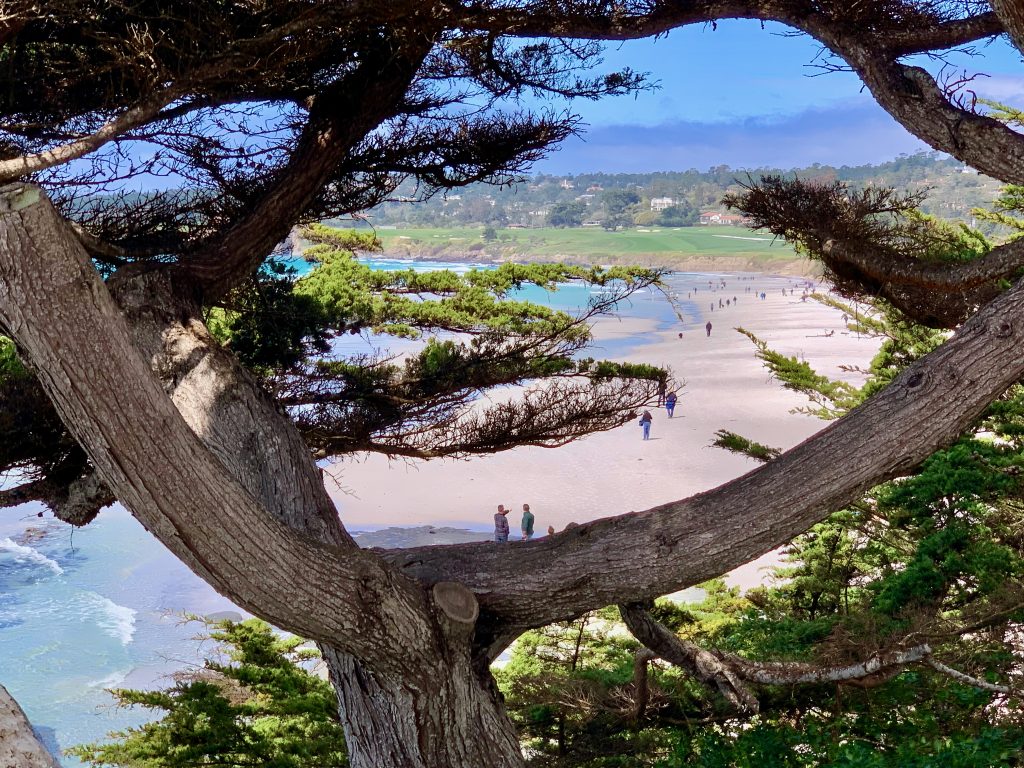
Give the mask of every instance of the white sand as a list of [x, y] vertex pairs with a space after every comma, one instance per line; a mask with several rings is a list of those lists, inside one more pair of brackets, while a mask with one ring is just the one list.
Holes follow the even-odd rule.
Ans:
[[[682, 298], [696, 284], [696, 305], [703, 313], [700, 318], [658, 333], [652, 321], [635, 318], [601, 320], [596, 330], [599, 341], [634, 334], [641, 343], [625, 359], [668, 366], [684, 382], [674, 420], [661, 408], [650, 407], [654, 417], [650, 441], [643, 441], [636, 421], [558, 449], [528, 447], [464, 461], [392, 462], [378, 455], [364, 456], [335, 465], [329, 470], [340, 487], [334, 495], [349, 530], [368, 530], [391, 526], [453, 526], [489, 532], [494, 509], [499, 502], [514, 509], [509, 517], [514, 539], [518, 532], [518, 509], [527, 501], [535, 514], [538, 534], [576, 522], [643, 509], [713, 488], [752, 469], [757, 462], [710, 446], [716, 431], [724, 428], [775, 447], [787, 449], [824, 427], [822, 421], [790, 410], [808, 404], [805, 397], [782, 389], [754, 356], [752, 342], [732, 329], [741, 325], [784, 354], [804, 356], [821, 374], [852, 379], [839, 365], [866, 365], [877, 349], [879, 340], [856, 336], [845, 329], [839, 312], [813, 301], [780, 293], [798, 281], [793, 279], [759, 277], [748, 281], [725, 275], [726, 288], [713, 293], [707, 289], [708, 278], [677, 279]], [[757, 581], [756, 562], [733, 579], [745, 584]], [[736, 306], [718, 310], [718, 298], [739, 298]], [[743, 290], [748, 286], [768, 294], [764, 302]], [[714, 326], [710, 339], [705, 334], [704, 323], [710, 319]]]

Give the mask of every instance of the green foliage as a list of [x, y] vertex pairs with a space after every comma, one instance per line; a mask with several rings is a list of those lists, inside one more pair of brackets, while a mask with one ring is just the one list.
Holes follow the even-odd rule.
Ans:
[[267, 623], [254, 619], [237, 623], [225, 621], [214, 625], [209, 637], [221, 644], [228, 661], [207, 660], [204, 668], [166, 690], [148, 692], [125, 689], [113, 691], [120, 706], [137, 706], [166, 712], [159, 720], [114, 735], [115, 742], [74, 747], [68, 753], [96, 766], [122, 766], [126, 768], [189, 768], [206, 765], [257, 766], [275, 768], [342, 767], [348, 765], [335, 694], [329, 683], [308, 671], [303, 664], [318, 655], [298, 638], [278, 636]]
[[612, 188], [603, 191], [601, 195], [601, 201], [609, 215], [613, 216], [624, 213], [633, 206], [639, 204], [641, 200], [640, 196], [634, 191], [620, 188]]
[[780, 450], [753, 441], [727, 430], [718, 430], [712, 445], [727, 450], [744, 455], [759, 461], [770, 461], [781, 454]]
[[269, 261], [250, 282], [229, 297], [227, 310], [215, 308], [208, 315], [207, 324], [213, 334], [231, 349], [247, 367], [259, 372], [267, 373], [292, 369], [312, 355], [327, 352], [328, 322], [322, 307], [314, 298], [295, 292], [294, 270], [274, 261]]
[[[743, 595], [718, 580], [702, 585], [704, 596], [698, 603], [674, 606], [660, 603], [653, 614], [684, 640], [753, 660], [845, 665], [890, 649], [928, 642], [937, 657], [979, 679], [1005, 684], [1016, 679], [1020, 658], [1014, 639], [1024, 614], [1024, 539], [1020, 502], [1024, 497], [1024, 387], [1014, 386], [986, 411], [976, 428], [908, 474], [872, 490], [861, 501], [835, 513], [792, 541], [772, 581]], [[501, 678], [510, 710], [524, 719], [535, 766], [609, 765], [718, 768], [865, 766], [881, 768], [966, 766], [992, 767], [1018, 764], [1024, 754], [1024, 726], [1018, 693], [1008, 697], [958, 681], [924, 665], [895, 670], [854, 685], [761, 686], [757, 691], [761, 714], [747, 719], [724, 710], [716, 692], [654, 665], [649, 706], [639, 721], [627, 705], [584, 708], [583, 715], [559, 708], [560, 694], [570, 701], [630, 701], [634, 691], [622, 657], [611, 661], [610, 648], [629, 651], [615, 629], [615, 612], [602, 611], [600, 633], [574, 632], [567, 626], [534, 634]], [[824, 298], [847, 313], [858, 329], [884, 338], [863, 387], [829, 381], [801, 361], [775, 354], [753, 336], [759, 355], [786, 386], [811, 396], [820, 415], [838, 416], [872, 394], [910, 364], [942, 342], [944, 334], [912, 325], [886, 306], [867, 314]], [[600, 688], [580, 694], [580, 674], [566, 662], [569, 648], [582, 665], [604, 663]], [[770, 458], [772, 450], [723, 430], [717, 445], [761, 458]], [[599, 760], [581, 745], [585, 733], [607, 751]], [[529, 721], [534, 696], [543, 696], [545, 719]], [[558, 722], [567, 736], [556, 740]]]
[[14, 376], [22, 376], [27, 373], [17, 354], [17, 351], [13, 341], [10, 338], [0, 335], [0, 378]]
[[1008, 243], [1024, 237], [1024, 220], [1018, 214], [1024, 211], [1024, 186], [1014, 185], [1009, 185], [1002, 188], [1000, 196], [994, 201], [993, 210], [982, 208], [976, 208], [971, 211], [979, 219], [996, 224], [1008, 230], [1010, 234], [1005, 238]]
[[339, 229], [318, 223], [314, 223], [302, 228], [300, 236], [314, 245], [324, 245], [336, 250], [355, 252], [378, 252], [382, 250], [381, 245], [375, 233], [350, 229]]
[[769, 348], [768, 344], [743, 328], [736, 329], [751, 339], [756, 349], [756, 355], [785, 388], [802, 393], [811, 400], [815, 407], [804, 409], [800, 409], [822, 418], [831, 419], [836, 418], [859, 402], [860, 396], [857, 388], [845, 382], [832, 380], [815, 372], [807, 362], [794, 357], [782, 355]]
[[657, 222], [662, 226], [671, 227], [685, 227], [692, 226], [698, 223], [700, 215], [698, 210], [685, 201], [683, 201], [662, 210], [659, 214]]
[[355, 259], [351, 253], [317, 245], [307, 252], [307, 257], [317, 261], [319, 266], [309, 275], [295, 283], [295, 294], [317, 303], [333, 329], [355, 331], [365, 327], [381, 333], [414, 337], [426, 330], [446, 330], [471, 333], [487, 331], [508, 334], [540, 334], [561, 333], [570, 339], [589, 339], [589, 328], [567, 314], [542, 305], [506, 298], [512, 292], [530, 284], [548, 290], [557, 290], [559, 284], [574, 280], [610, 288], [617, 282], [626, 288], [657, 282], [660, 275], [654, 271], [631, 267], [597, 268], [550, 264], [504, 264], [496, 269], [473, 269], [463, 275], [447, 270], [424, 272], [413, 270], [387, 271], [375, 270]]
[[[962, 685], [928, 669], [910, 669], [865, 687], [828, 685], [760, 691], [761, 714], [747, 720], [722, 709], [713, 692], [695, 685], [673, 668], [654, 662], [650, 671], [648, 704], [643, 717], [635, 720], [632, 663], [637, 647], [623, 632], [612, 611], [604, 611], [571, 622], [528, 633], [514, 646], [509, 663], [496, 673], [510, 713], [522, 733], [529, 766], [552, 768], [611, 766], [673, 768], [854, 767], [951, 766], [990, 768], [1014, 764], [1024, 748], [1024, 729], [1014, 710], [992, 710], [993, 694]], [[810, 572], [791, 576], [803, 582], [796, 588], [785, 582], [744, 598], [718, 580], [702, 585], [706, 595], [700, 602], [682, 606], [660, 601], [653, 614], [687, 640], [747, 656], [815, 660], [823, 643], [836, 653], [843, 631], [842, 602], [821, 603], [816, 619], [786, 608], [789, 601], [810, 584]], [[800, 557], [820, 568], [819, 576], [829, 576], [824, 563], [837, 557], [825, 523], [816, 533], [818, 545], [800, 547]]]
[[[406, 228], [441, 227], [450, 228], [453, 222], [469, 221], [484, 222], [477, 209], [524, 227], [536, 227], [540, 222], [533, 212], [561, 202], [571, 202], [583, 192], [596, 193], [591, 206], [603, 208], [603, 195], [615, 191], [645, 198], [671, 196], [680, 207], [690, 207], [696, 211], [712, 208], [717, 210], [724, 195], [737, 189], [736, 180], [745, 176], [742, 171], [722, 165], [703, 170], [630, 174], [582, 173], [574, 175], [575, 188], [567, 189], [562, 186], [563, 177], [542, 174], [504, 189], [488, 184], [473, 184], [459, 190], [459, 199], [437, 197], [414, 205], [398, 202], [386, 202], [373, 210], [374, 222]], [[936, 153], [918, 153], [875, 165], [833, 167], [817, 165], [805, 168], [773, 170], [778, 173], [805, 179], [835, 178], [857, 188], [870, 185], [927, 190], [928, 196], [921, 204], [925, 212], [967, 222], [971, 221], [971, 208], [985, 204], [997, 191], [1000, 182], [981, 175], [961, 173], [962, 163], [950, 157]], [[408, 182], [400, 187], [393, 198], [416, 195], [415, 184]], [[656, 217], [642, 225], [680, 226], [661, 222]], [[588, 253], [587, 249], [569, 251], [563, 248], [555, 253]], [[529, 236], [532, 230], [524, 229], [515, 231]], [[653, 253], [664, 248], [649, 248], [646, 252]], [[390, 237], [390, 232], [382, 231], [380, 235]]]
[[552, 205], [547, 215], [547, 222], [549, 226], [556, 227], [573, 227], [580, 226], [586, 213], [586, 205], [576, 202], [560, 202]]
[[[657, 729], [630, 726], [630, 699], [621, 695], [632, 679], [635, 642], [625, 638], [610, 620], [589, 614], [577, 620], [526, 633], [516, 643], [506, 666], [494, 670], [510, 716], [519, 730], [531, 766], [572, 766], [582, 768], [637, 768], [651, 764], [651, 754], [666, 754], [671, 743], [670, 734]], [[673, 671], [653, 673], [660, 682], [659, 689], [685, 692], [685, 683]]]
[[20, 360], [15, 344], [7, 337], [0, 335], [0, 405], [0, 468], [15, 469], [27, 479], [48, 478], [56, 483], [69, 482], [77, 478], [87, 461], [83, 451], [65, 429], [63, 423], [33, 375]]
[[1014, 107], [995, 101], [979, 97], [978, 102], [990, 108], [988, 116], [992, 118], [1011, 125], [1019, 126], [1024, 125], [1024, 112]]
[[951, 222], [922, 213], [918, 210], [912, 210], [905, 213], [905, 218], [914, 225], [916, 230], [926, 235], [920, 242], [916, 255], [922, 261], [946, 263], [955, 263], [972, 261], [983, 256], [993, 249], [993, 244], [982, 232], [961, 222]]

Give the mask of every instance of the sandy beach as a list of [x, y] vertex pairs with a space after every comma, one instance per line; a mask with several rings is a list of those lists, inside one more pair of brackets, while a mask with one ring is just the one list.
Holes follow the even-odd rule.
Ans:
[[[804, 356], [823, 373], [840, 376], [839, 364], [865, 364], [878, 346], [876, 340], [851, 336], [842, 325], [841, 313], [787, 293], [797, 279], [725, 276], [726, 289], [711, 293], [706, 275], [678, 275], [671, 278], [681, 302], [682, 323], [660, 295], [637, 297], [624, 311], [624, 319], [603, 318], [596, 327], [595, 357], [649, 362], [670, 367], [685, 382], [674, 420], [654, 405], [652, 439], [644, 442], [636, 421], [558, 449], [525, 448], [465, 461], [391, 462], [382, 456], [358, 457], [328, 467], [328, 483], [344, 521], [363, 546], [395, 547], [489, 539], [496, 504], [511, 506], [513, 538], [517, 536], [522, 502], [531, 503], [538, 531], [652, 506], [711, 488], [755, 467], [754, 462], [709, 446], [717, 429], [726, 428], [784, 449], [822, 428], [822, 421], [789, 412], [806, 401], [771, 380], [755, 358], [750, 340], [731, 329], [743, 325], [782, 352]], [[0, 677], [55, 749], [102, 738], [105, 733], [147, 721], [146, 711], [113, 709], [104, 688], [115, 685], [149, 688], [166, 684], [168, 674], [199, 661], [208, 646], [195, 638], [197, 627], [181, 624], [181, 613], [214, 613], [237, 610], [192, 573], [119, 506], [105, 511], [95, 523], [80, 530], [36, 516], [37, 504], [9, 511], [0, 530], [0, 568], [5, 568], [10, 591], [0, 609], [0, 628], [18, 628], [0, 634]], [[779, 558], [771, 555], [731, 573], [728, 581], [746, 587], [764, 580], [758, 568]], [[719, 310], [717, 301], [736, 296], [739, 304]], [[714, 326], [710, 339], [703, 326], [710, 318]], [[25, 535], [28, 526], [46, 531]], [[586, 289], [569, 299], [587, 298]]]
[[[518, 511], [526, 501], [535, 513], [538, 533], [568, 524], [643, 509], [713, 488], [754, 468], [756, 462], [711, 446], [716, 431], [724, 428], [777, 448], [788, 449], [823, 428], [824, 421], [791, 411], [808, 403], [803, 396], [784, 390], [756, 360], [750, 339], [734, 330], [743, 326], [782, 353], [803, 357], [822, 374], [854, 381], [856, 377], [839, 369], [841, 365], [866, 365], [880, 342], [846, 331], [841, 312], [789, 291], [799, 281], [793, 278], [725, 275], [726, 288], [709, 291], [707, 276], [676, 276], [674, 287], [682, 300], [696, 286], [685, 321], [655, 331], [659, 324], [648, 319], [604, 318], [595, 327], [598, 356], [604, 343], [633, 339], [626, 354], [608, 357], [668, 366], [684, 384], [673, 420], [660, 408], [650, 407], [654, 418], [650, 440], [645, 442], [635, 421], [558, 449], [528, 447], [470, 460], [392, 461], [378, 455], [356, 457], [327, 469], [337, 484], [333, 494], [349, 530], [376, 530], [390, 526], [449, 526], [489, 533], [495, 505], [503, 503], [513, 509], [510, 519], [514, 539], [518, 532]], [[379, 546], [402, 544], [400, 532], [380, 532], [364, 541]], [[731, 579], [746, 584], [757, 579], [757, 562]], [[719, 310], [718, 299], [737, 297], [737, 304]], [[710, 320], [714, 326], [708, 338], [704, 325]], [[763, 290], [767, 298], [755, 298]]]

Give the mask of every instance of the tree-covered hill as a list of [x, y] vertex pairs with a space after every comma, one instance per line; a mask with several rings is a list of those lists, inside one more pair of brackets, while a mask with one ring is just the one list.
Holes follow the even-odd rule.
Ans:
[[419, 197], [413, 183], [399, 187], [390, 200], [369, 211], [367, 218], [374, 226], [449, 227], [478, 224], [498, 227], [581, 226], [587, 224], [608, 228], [651, 225], [682, 226], [698, 224], [700, 212], [727, 210], [720, 202], [727, 193], [739, 192], [742, 184], [765, 175], [778, 175], [818, 183], [843, 182], [857, 189], [865, 186], [894, 187], [927, 194], [920, 210], [940, 218], [971, 222], [973, 208], [985, 206], [997, 195], [1000, 183], [939, 152], [904, 155], [884, 164], [837, 167], [817, 164], [797, 169], [764, 168], [739, 170], [722, 164], [708, 169], [629, 174], [590, 173], [566, 176], [538, 175], [507, 187], [475, 183], [447, 195], [436, 195], [415, 205], [408, 204]]

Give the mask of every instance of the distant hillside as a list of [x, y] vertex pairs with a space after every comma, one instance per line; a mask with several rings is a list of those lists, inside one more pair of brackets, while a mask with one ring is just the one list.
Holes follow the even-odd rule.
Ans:
[[643, 174], [582, 174], [574, 176], [537, 176], [505, 189], [479, 183], [423, 202], [398, 202], [415, 198], [416, 192], [412, 187], [399, 187], [395, 199], [370, 211], [367, 220], [377, 228], [404, 227], [451, 227], [486, 224], [495, 228], [557, 226], [614, 229], [659, 226], [688, 226], [697, 224], [702, 213], [725, 212], [719, 202], [725, 193], [739, 189], [738, 183], [767, 173], [828, 181], [839, 180], [857, 187], [867, 185], [888, 186], [915, 191], [928, 190], [922, 209], [941, 218], [971, 222], [971, 208], [987, 206], [998, 193], [1000, 183], [966, 168], [958, 161], [937, 153], [919, 153], [877, 165], [831, 167], [820, 165], [796, 169], [763, 168], [743, 171], [719, 165], [704, 171], [691, 170]]

